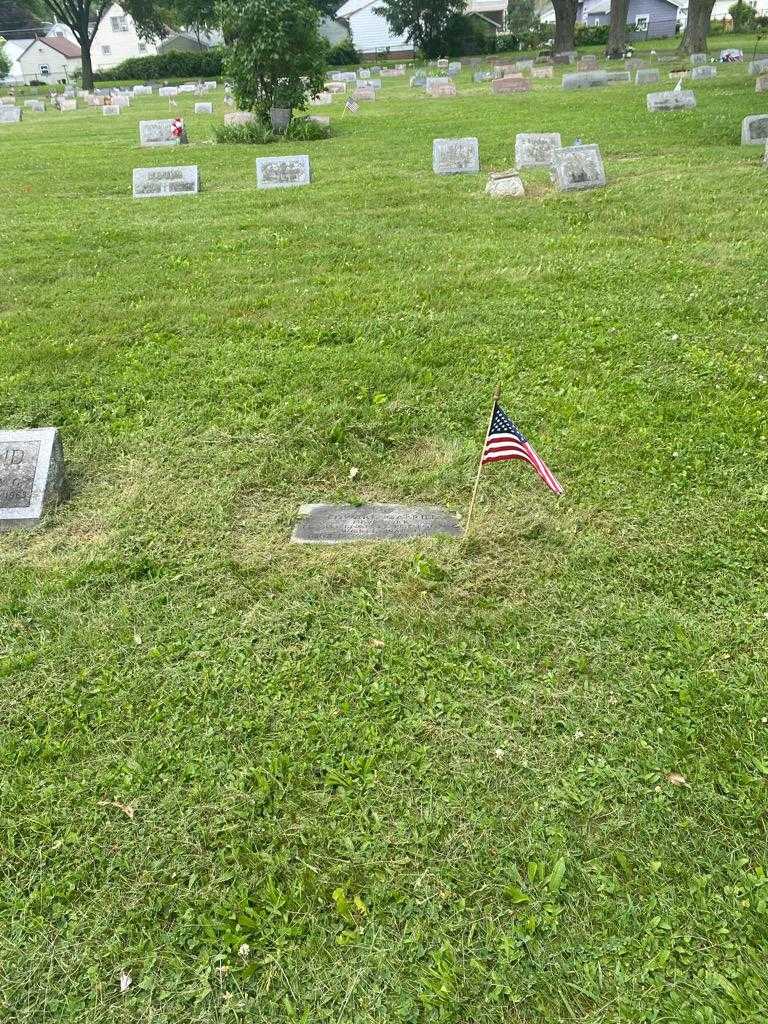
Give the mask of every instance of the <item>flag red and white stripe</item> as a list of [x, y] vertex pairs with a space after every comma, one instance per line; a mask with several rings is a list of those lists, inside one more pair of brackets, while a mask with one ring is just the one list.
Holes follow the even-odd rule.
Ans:
[[492, 414], [481, 461], [481, 465], [493, 462], [516, 459], [524, 461], [531, 465], [549, 489], [559, 496], [565, 492], [561, 485], [547, 465], [536, 452], [521, 432], [509, 418], [497, 401]]

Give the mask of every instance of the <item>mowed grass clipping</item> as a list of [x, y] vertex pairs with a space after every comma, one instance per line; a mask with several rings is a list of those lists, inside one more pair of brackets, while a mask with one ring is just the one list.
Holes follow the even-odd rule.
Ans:
[[[191, 114], [194, 96], [178, 99], [191, 142], [185, 149], [139, 150], [137, 120], [167, 115], [166, 101], [142, 97], [115, 119], [96, 109], [33, 115], [0, 131], [0, 426], [61, 428], [73, 496], [36, 533], [0, 536], [0, 1016], [14, 1022], [198, 1024], [231, 1021], [666, 1024], [763, 1023], [768, 1015], [766, 833], [768, 762], [767, 405], [768, 177], [759, 148], [739, 146], [741, 118], [768, 109], [743, 67], [721, 67], [715, 80], [695, 83], [696, 111], [649, 115], [642, 87], [562, 93], [557, 75], [526, 94], [495, 96], [463, 70], [456, 99], [430, 99], [395, 78], [353, 117], [334, 98], [330, 141], [263, 147], [213, 145], [213, 118]], [[429, 502], [465, 515], [494, 385], [501, 382], [503, 403], [567, 489], [558, 501], [523, 464], [507, 463], [484, 471], [471, 539], [314, 549], [287, 545], [300, 503], [335, 500]], [[544, 172], [524, 173], [527, 199], [496, 202], [483, 194], [487, 172], [511, 167], [517, 131], [555, 131], [601, 145], [608, 188], [559, 196]], [[204, 189], [198, 197], [132, 201], [132, 168], [196, 162]], [[255, 156], [308, 151], [315, 180], [307, 189], [256, 191]], [[440, 178], [430, 170], [433, 137], [478, 136], [483, 174]]]

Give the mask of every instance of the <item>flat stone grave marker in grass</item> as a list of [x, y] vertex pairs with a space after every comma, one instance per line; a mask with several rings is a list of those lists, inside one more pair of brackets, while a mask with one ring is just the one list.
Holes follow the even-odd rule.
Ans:
[[513, 172], [491, 173], [486, 186], [485, 192], [495, 198], [525, 197], [525, 193], [523, 184], [521, 178]]
[[608, 72], [601, 70], [596, 71], [569, 73], [563, 75], [562, 86], [563, 90], [572, 90], [576, 89], [600, 87], [608, 84]]
[[768, 114], [747, 115], [742, 122], [741, 145], [755, 145], [764, 146], [768, 137]]
[[262, 189], [267, 189], [305, 186], [311, 184], [311, 172], [309, 155], [297, 155], [295, 156], [274, 156], [257, 158], [256, 162], [257, 180], [257, 188]]
[[433, 170], [435, 174], [444, 175], [467, 173], [478, 173], [480, 168], [479, 161], [479, 146], [477, 138], [473, 137], [447, 139], [440, 138], [433, 140]]
[[38, 524], [47, 508], [59, 502], [64, 496], [64, 468], [62, 448], [58, 430], [54, 428], [40, 428], [27, 430], [0, 431], [0, 533], [16, 528], [31, 528]]
[[552, 79], [554, 75], [554, 68], [550, 66], [545, 66], [543, 67], [535, 67], [531, 69], [531, 79]]
[[18, 107], [4, 105], [0, 107], [0, 124], [12, 124], [20, 122], [22, 119], [22, 109]]
[[138, 199], [180, 195], [190, 195], [199, 193], [199, 176], [197, 164], [176, 166], [151, 168], [134, 168], [133, 173], [133, 198]]
[[393, 504], [371, 504], [359, 506], [323, 504], [302, 505], [299, 510], [300, 518], [292, 533], [291, 544], [334, 544], [373, 541], [400, 541], [444, 534], [459, 538], [461, 531], [458, 521], [444, 509], [431, 506], [420, 506], [410, 507]]
[[660, 82], [660, 73], [658, 69], [643, 68], [636, 70], [635, 83], [637, 85], [643, 85], [656, 84]]
[[156, 120], [139, 121], [140, 146], [147, 147], [173, 146], [187, 143], [187, 139], [185, 130], [179, 135], [174, 135], [174, 119], [160, 119]]
[[671, 111], [695, 108], [697, 104], [695, 94], [689, 90], [680, 90], [651, 93], [647, 94], [647, 109], [651, 112]]
[[501, 78], [495, 79], [492, 83], [491, 89], [494, 94], [505, 94], [531, 91], [531, 81], [521, 75], [512, 75]]
[[701, 80], [715, 78], [717, 75], [717, 67], [710, 65], [695, 66], [691, 70], [690, 76], [691, 80]]
[[196, 102], [194, 106], [194, 114], [213, 114], [213, 107], [212, 103], [208, 102]]
[[517, 169], [528, 168], [551, 168], [555, 149], [562, 149], [561, 133], [518, 133], [515, 139], [515, 160]]
[[121, 107], [114, 105], [110, 104], [106, 104], [101, 107], [103, 116], [117, 116], [121, 114]]
[[606, 186], [606, 176], [600, 151], [598, 145], [576, 145], [557, 149], [553, 152], [553, 177], [559, 191], [585, 190]]

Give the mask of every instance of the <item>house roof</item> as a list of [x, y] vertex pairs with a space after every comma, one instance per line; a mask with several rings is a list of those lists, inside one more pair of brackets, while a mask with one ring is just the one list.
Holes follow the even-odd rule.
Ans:
[[347, 0], [336, 12], [335, 17], [345, 19], [363, 9], [373, 5], [376, 0]]
[[44, 43], [67, 58], [81, 58], [81, 50], [79, 46], [65, 37], [61, 36], [48, 36], [37, 41]]

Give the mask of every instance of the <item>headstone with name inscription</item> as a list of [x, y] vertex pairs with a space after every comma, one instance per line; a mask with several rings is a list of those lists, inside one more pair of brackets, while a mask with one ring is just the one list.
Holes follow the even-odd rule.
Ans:
[[59, 110], [62, 112], [69, 112], [77, 110], [77, 100], [73, 98], [61, 98], [59, 101]]
[[427, 88], [427, 94], [432, 97], [437, 97], [456, 96], [456, 88], [453, 82], [449, 80], [446, 82], [440, 82], [437, 84]]
[[690, 56], [690, 62], [692, 67], [700, 67], [706, 65], [709, 59], [707, 53], [692, 53]]
[[310, 106], [331, 105], [333, 101], [333, 97], [331, 93], [326, 91], [322, 91], [310, 99]]
[[628, 71], [608, 71], [606, 80], [607, 84], [627, 83], [631, 83], [631, 72], [627, 70]]
[[606, 186], [606, 176], [600, 151], [598, 145], [575, 145], [554, 150], [553, 156], [553, 177], [558, 191], [572, 191], [598, 188]]
[[117, 116], [121, 114], [121, 107], [113, 104], [106, 104], [102, 106], [102, 114], [107, 117], [112, 116]]
[[199, 190], [199, 174], [197, 165], [182, 165], [178, 166], [147, 168], [134, 168], [133, 173], [133, 198], [138, 199], [167, 196], [198, 194]]
[[364, 68], [360, 68], [357, 72], [357, 77], [360, 79], [370, 79], [371, 75], [370, 69]]
[[22, 109], [18, 107], [2, 105], [4, 106], [0, 106], [0, 124], [11, 124], [21, 122], [22, 118]]
[[750, 62], [748, 69], [748, 73], [752, 76], [756, 76], [766, 72], [768, 72], [768, 58], [763, 58]]
[[768, 75], [757, 78], [755, 92], [758, 93], [768, 92]]
[[563, 147], [560, 133], [518, 133], [515, 139], [515, 162], [517, 168], [549, 168], [552, 164], [555, 150]]
[[306, 186], [311, 183], [311, 172], [309, 155], [298, 155], [296, 156], [274, 156], [257, 158], [256, 162], [257, 180], [257, 188], [264, 189]]
[[576, 62], [577, 71], [586, 71], [598, 69], [598, 60], [596, 55], [592, 54], [586, 54]]
[[36, 99], [24, 100], [24, 107], [34, 112], [45, 112], [45, 102]]
[[194, 114], [213, 114], [213, 106], [211, 102], [196, 102], [194, 106]]
[[764, 146], [768, 137], [768, 113], [764, 114], [750, 115], [744, 118], [742, 122], [741, 139], [741, 145], [755, 145]]
[[656, 112], [671, 111], [696, 108], [696, 95], [690, 90], [672, 91], [648, 93], [646, 99], [648, 112]]
[[0, 533], [16, 528], [32, 528], [38, 524], [46, 510], [63, 499], [65, 495], [63, 451], [57, 428], [38, 428], [26, 430], [12, 430], [0, 431]]
[[113, 95], [112, 100], [114, 105], [121, 107], [130, 107], [131, 99], [127, 94], [118, 93]]
[[459, 537], [462, 531], [456, 518], [441, 508], [429, 506], [409, 507], [391, 504], [373, 504], [358, 506], [322, 504], [302, 505], [299, 510], [299, 520], [292, 533], [291, 544], [333, 544], [372, 541], [400, 541], [442, 534]]
[[513, 172], [502, 172], [500, 173], [492, 173], [489, 177], [485, 190], [487, 194], [495, 198], [523, 197], [525, 193], [524, 187], [521, 178]]
[[514, 72], [521, 73], [532, 70], [535, 62], [531, 59], [521, 59], [523, 60], [516, 61], [513, 66]]
[[551, 66], [544, 66], [542, 67], [535, 67], [531, 69], [531, 79], [552, 79], [554, 76], [554, 68]]
[[217, 81], [213, 80], [203, 82], [205, 88], [210, 91], [213, 91], [217, 89], [218, 85]]
[[531, 81], [521, 75], [512, 75], [502, 78], [496, 79], [492, 82], [491, 89], [494, 94], [505, 94], [517, 92], [524, 92], [531, 91]]
[[361, 85], [352, 92], [352, 99], [359, 101], [371, 102], [376, 100], [376, 94], [375, 90], [366, 86]]
[[178, 88], [174, 86], [167, 87], [160, 87], [158, 90], [158, 96], [162, 98], [172, 98], [177, 96], [179, 92]]
[[346, 93], [347, 89], [347, 82], [337, 82], [331, 81], [324, 84], [324, 91], [331, 94], [339, 94]]
[[608, 72], [601, 70], [594, 71], [569, 73], [563, 75], [562, 82], [562, 89], [569, 90], [599, 87], [608, 84]]
[[717, 67], [710, 65], [705, 65], [701, 66], [697, 66], [692, 68], [690, 75], [692, 80], [701, 80], [713, 78], [717, 76]]
[[435, 174], [442, 175], [479, 172], [479, 146], [477, 138], [473, 137], [446, 139], [440, 138], [433, 140], [433, 170]]
[[462, 65], [460, 61], [452, 61], [448, 63], [447, 72], [450, 77], [451, 76], [456, 75], [460, 73], [462, 69]]
[[182, 129], [181, 135], [175, 134], [174, 119], [158, 119], [158, 120], [139, 121], [139, 128], [140, 146], [145, 147], [175, 146], [187, 143], [186, 131]]
[[197, 87], [196, 83], [185, 83], [178, 87], [178, 92], [181, 94], [193, 93], [196, 91]]
[[643, 68], [636, 70], [635, 81], [635, 85], [641, 85], [656, 84], [660, 82], [660, 73], [658, 69]]

